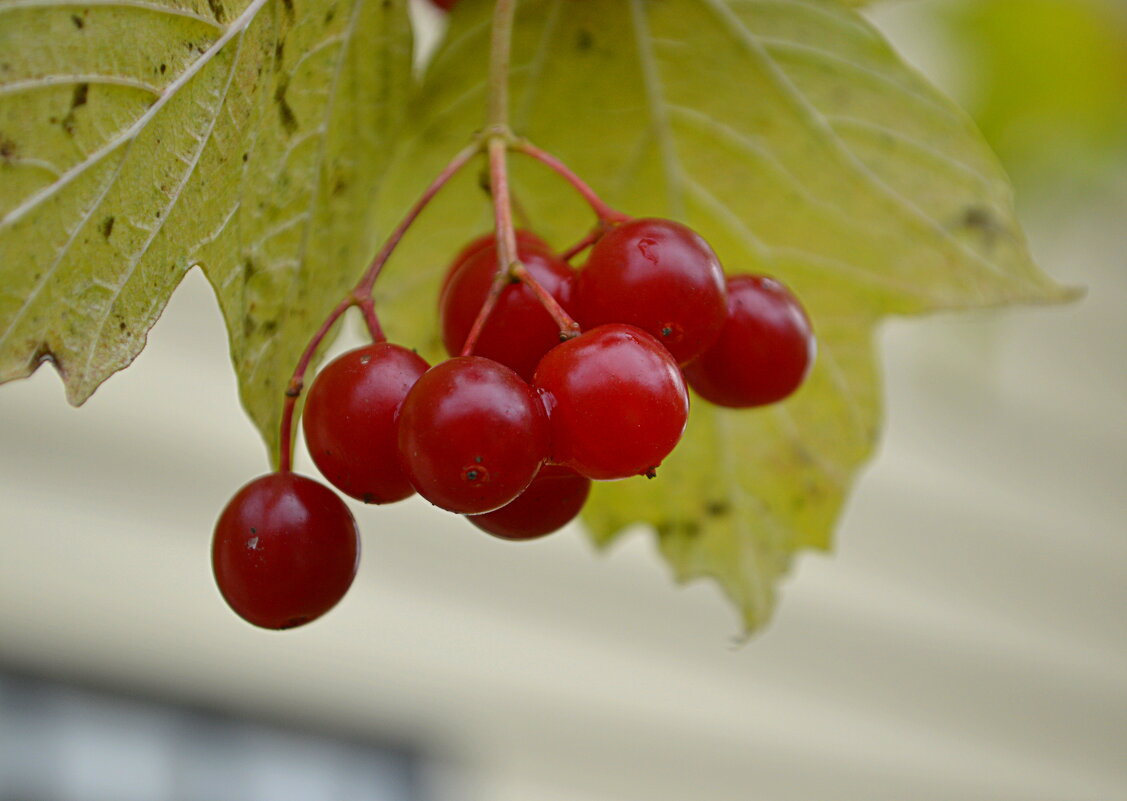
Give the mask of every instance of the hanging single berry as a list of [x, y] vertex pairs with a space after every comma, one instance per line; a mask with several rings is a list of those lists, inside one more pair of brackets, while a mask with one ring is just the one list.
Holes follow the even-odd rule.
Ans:
[[398, 442], [401, 461], [413, 486], [427, 501], [450, 511], [466, 514], [489, 512], [513, 500], [531, 482], [547, 455], [549, 434], [544, 409], [529, 385], [508, 367], [480, 356], [456, 357], [433, 367], [414, 385], [401, 406], [398, 425]]
[[717, 405], [736, 408], [746, 408], [773, 403], [789, 396], [801, 385], [814, 361], [816, 344], [809, 319], [796, 297], [783, 285], [772, 278], [756, 275], [741, 275], [728, 278], [728, 316], [718, 338], [702, 355], [684, 368], [684, 374], [690, 386], [705, 399]]
[[289, 629], [314, 620], [336, 605], [350, 587], [358, 567], [360, 542], [355, 520], [345, 504], [332, 490], [316, 481], [287, 471], [262, 475], [241, 488], [222, 511], [215, 528], [212, 547], [213, 570], [219, 590], [232, 609], [251, 624], [270, 629]]
[[679, 441], [687, 420], [689, 401], [682, 375], [668, 351], [653, 336], [631, 325], [612, 324], [597, 327], [550, 350], [536, 370], [534, 382], [548, 409], [552, 435], [551, 461], [565, 465], [590, 478], [605, 480], [652, 473]]
[[310, 390], [302, 418], [304, 435], [311, 457], [323, 475], [339, 490], [366, 503], [389, 503], [409, 497], [414, 491], [401, 466], [398, 454], [396, 415], [405, 395], [428, 367], [428, 363], [411, 350], [385, 341], [348, 351], [321, 369]]
[[671, 220], [655, 218], [637, 218], [611, 228], [594, 245], [587, 261], [577, 278], [574, 303], [575, 315], [584, 328], [615, 322], [627, 323], [647, 331], [665, 346], [681, 365], [700, 354], [718, 335], [726, 314], [724, 275], [720, 263], [709, 245], [690, 228]]
[[[495, 360], [513, 369], [526, 381], [530, 381], [540, 358], [560, 341], [559, 326], [529, 287], [515, 281], [503, 289], [473, 348], [474, 354]], [[465, 260], [450, 279], [441, 297], [440, 308], [443, 342], [449, 354], [459, 355], [492, 285], [498, 269], [496, 248], [487, 246], [480, 249]], [[570, 304], [574, 272], [569, 265], [533, 241], [518, 241], [518, 257], [533, 278], [566, 309]]]
[[465, 516], [469, 521], [479, 528], [502, 539], [513, 540], [528, 540], [538, 538], [558, 530], [575, 518], [583, 507], [590, 490], [591, 481], [563, 465], [548, 465], [542, 467], [530, 485], [514, 500], [494, 511], [482, 514]]

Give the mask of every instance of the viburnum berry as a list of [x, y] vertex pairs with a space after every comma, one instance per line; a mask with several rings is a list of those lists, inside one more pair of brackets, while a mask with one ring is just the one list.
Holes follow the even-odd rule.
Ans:
[[754, 407], [779, 401], [793, 393], [803, 382], [814, 360], [816, 345], [810, 321], [797, 298], [781, 283], [772, 278], [756, 275], [741, 275], [728, 278], [728, 316], [718, 338], [705, 352], [683, 369], [690, 386], [705, 399], [717, 405], [738, 408]]
[[411, 350], [386, 342], [378, 342], [344, 353], [322, 368], [310, 389], [303, 415], [303, 430], [311, 457], [323, 475], [339, 490], [366, 503], [389, 503], [403, 499], [415, 493], [399, 461], [396, 414], [407, 392], [429, 367], [426, 361]]
[[689, 401], [683, 378], [673, 357], [654, 337], [636, 327], [621, 323], [597, 327], [550, 350], [538, 365], [534, 380], [548, 410], [552, 435], [551, 461], [568, 466], [584, 476], [600, 480], [616, 479], [641, 474], [651, 474], [679, 441], [687, 420]]
[[528, 487], [511, 502], [491, 512], [465, 517], [479, 528], [502, 539], [513, 540], [528, 540], [541, 537], [560, 529], [578, 515], [588, 497], [591, 481], [563, 465], [544, 465]]
[[726, 311], [724, 274], [715, 253], [703, 238], [686, 226], [671, 220], [656, 218], [636, 218], [610, 228], [593, 246], [585, 265], [578, 275], [573, 303], [575, 316], [584, 328], [615, 322], [627, 323], [643, 329], [659, 340], [681, 365], [693, 359], [712, 343], [724, 322]]
[[457, 357], [436, 365], [421, 377], [405, 398], [398, 417], [398, 442], [401, 461], [412, 484], [421, 495], [436, 506], [463, 514], [490, 512], [513, 500], [530, 484], [547, 455], [549, 431], [544, 409], [529, 385], [511, 369], [482, 356]]
[[[526, 381], [530, 381], [540, 358], [560, 341], [558, 325], [529, 287], [519, 282], [504, 287], [474, 346], [474, 354], [495, 360], [513, 369]], [[443, 341], [448, 353], [455, 356], [460, 353], [494, 281], [498, 269], [496, 247], [487, 246], [479, 249], [463, 262], [450, 279], [440, 299], [440, 312]], [[565, 308], [569, 305], [574, 273], [571, 267], [540, 244], [537, 239], [518, 240], [518, 257], [533, 278]]]
[[331, 489], [311, 479], [288, 472], [277, 472], [260, 476], [241, 488], [224, 508], [216, 524], [212, 546], [212, 564], [217, 585], [230, 607], [248, 622], [267, 629], [288, 629], [313, 621], [335, 606], [348, 590], [357, 571], [360, 545], [356, 523], [346, 505]]
[[[446, 271], [439, 294], [440, 301], [452, 278], [465, 263], [475, 256], [484, 251], [490, 251], [495, 264], [497, 259], [496, 238], [496, 232], [491, 232], [476, 238], [463, 247], [451, 262]], [[551, 248], [546, 241], [531, 231], [519, 229], [514, 232], [518, 248], [518, 252], [522, 253], [531, 249], [539, 250], [546, 254], [552, 254]]]

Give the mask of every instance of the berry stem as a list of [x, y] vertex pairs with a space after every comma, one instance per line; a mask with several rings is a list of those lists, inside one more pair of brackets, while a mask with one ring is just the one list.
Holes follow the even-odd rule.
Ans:
[[606, 226], [600, 223], [581, 239], [559, 255], [562, 259], [569, 262], [576, 256], [594, 244], [602, 235], [606, 231]]
[[499, 132], [508, 131], [508, 86], [512, 33], [516, 4], [516, 0], [495, 0], [491, 33], [489, 76], [489, 91], [487, 103], [487, 125]]
[[520, 262], [514, 229], [512, 200], [508, 178], [507, 153], [514, 139], [508, 127], [508, 86], [513, 22], [517, 0], [495, 0], [490, 51], [487, 148], [489, 164], [489, 184], [493, 203], [498, 266], [493, 282], [463, 346], [462, 355], [470, 355], [505, 286], [514, 279], [526, 283], [559, 326], [562, 339], [578, 335], [579, 327], [567, 314], [551, 294], [541, 286]]
[[374, 284], [385, 264], [407, 231], [432, 199], [460, 169], [483, 149], [482, 137], [476, 137], [471, 143], [457, 153], [420, 196], [392, 232], [351, 294], [357, 303], [361, 303], [371, 295]]
[[292, 432], [295, 407], [303, 389], [305, 374], [318, 347], [338, 319], [355, 303], [355, 299], [350, 295], [342, 299], [335, 308], [331, 311], [307, 345], [300, 358], [285, 392], [285, 400], [280, 427], [279, 444], [278, 473], [289, 473], [292, 468]]
[[373, 343], [377, 343], [386, 341], [386, 337], [379, 322], [375, 307], [374, 299], [370, 297], [366, 297], [356, 304], [360, 310], [371, 337]]
[[630, 216], [616, 210], [604, 202], [590, 186], [560, 160], [553, 155], [541, 149], [524, 139], [511, 141], [511, 149], [540, 161], [565, 179], [589, 204], [601, 223], [607, 225], [629, 221]]
[[311, 338], [300, 358], [286, 389], [279, 435], [278, 470], [283, 473], [292, 471], [293, 425], [296, 404], [304, 385], [304, 377], [317, 349], [338, 319], [353, 305], [359, 308], [373, 342], [381, 342], [387, 340], [380, 325], [371, 293], [375, 282], [387, 261], [406, 232], [440, 189], [467, 163], [482, 150], [482, 137], [476, 138], [455, 156], [424, 191], [394, 229], [357, 284], [334, 308]]

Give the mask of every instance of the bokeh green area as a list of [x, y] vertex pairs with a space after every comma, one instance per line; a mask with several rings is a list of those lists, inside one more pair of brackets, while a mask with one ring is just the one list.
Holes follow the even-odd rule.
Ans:
[[1014, 180], [1019, 198], [1025, 193], [1095, 191], [1120, 178], [1127, 163], [1127, 4], [1119, 0], [944, 0], [930, 4], [938, 32], [959, 62], [959, 102], [970, 113]]

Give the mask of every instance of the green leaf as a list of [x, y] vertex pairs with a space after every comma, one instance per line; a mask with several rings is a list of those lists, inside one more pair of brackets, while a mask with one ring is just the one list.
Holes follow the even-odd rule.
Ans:
[[388, 160], [388, 140], [401, 122], [410, 75], [410, 38], [403, 3], [372, 0], [210, 0], [206, 3], [153, 0], [93, 0], [84, 4], [47, 0], [8, 0], [0, 5], [0, 381], [26, 376], [46, 360], [54, 363], [65, 382], [69, 401], [81, 404], [110, 374], [130, 364], [186, 270], [201, 265], [222, 303], [244, 403], [269, 444], [274, 444], [287, 379], [312, 332], [360, 273], [375, 247], [370, 221], [373, 198]]
[[[584, 513], [596, 542], [609, 543], [636, 522], [651, 524], [678, 580], [712, 576], [735, 602], [749, 631], [765, 621], [773, 607], [775, 583], [799, 547], [829, 547], [833, 525], [856, 472], [871, 452], [879, 428], [880, 392], [872, 339], [882, 315], [1061, 299], [1068, 296], [1034, 267], [1012, 210], [1010, 185], [967, 117], [904, 65], [867, 21], [835, 0], [545, 0], [520, 3], [514, 43], [512, 108], [514, 131], [560, 156], [615, 206], [632, 214], [672, 216], [697, 228], [714, 245], [728, 271], [773, 273], [794, 288], [810, 311], [819, 340], [819, 358], [807, 385], [791, 401], [763, 410], [725, 411], [695, 401], [686, 437], [652, 482], [641, 478], [599, 485]], [[382, 216], [384, 227], [483, 121], [488, 4], [466, 1], [452, 14], [450, 29], [414, 102], [412, 124], [389, 180]], [[489, 227], [489, 208], [477, 174], [462, 175], [423, 218], [378, 286], [388, 328], [396, 338], [437, 351], [432, 312], [438, 278], [461, 242]], [[513, 156], [513, 186], [521, 212], [556, 245], [570, 244], [590, 228], [591, 215], [560, 180], [541, 166]]]

